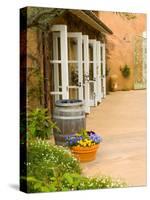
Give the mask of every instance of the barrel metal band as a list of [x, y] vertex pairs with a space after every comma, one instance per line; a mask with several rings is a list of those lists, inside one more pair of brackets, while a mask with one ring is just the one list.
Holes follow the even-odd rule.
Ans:
[[54, 115], [53, 118], [56, 119], [64, 119], [71, 120], [78, 119], [82, 119], [86, 117], [84, 115], [78, 116], [58, 116]]
[[[73, 109], [75, 110], [71, 109], [72, 110], [68, 109], [69, 110], [65, 109], [67, 110], [63, 109], [58, 109], [60, 110], [56, 110], [56, 112], [63, 112], [67, 113], [68, 111], [68, 113], [73, 112], [85, 112], [85, 110], [77, 110]], [[55, 111], [54, 110], [54, 112], [55, 112]]]

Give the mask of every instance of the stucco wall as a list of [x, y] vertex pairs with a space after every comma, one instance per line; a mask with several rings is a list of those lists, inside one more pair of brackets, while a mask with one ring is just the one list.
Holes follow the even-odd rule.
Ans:
[[[107, 35], [107, 63], [107, 67], [110, 68], [109, 76], [114, 74], [118, 75], [118, 90], [124, 90], [133, 89], [134, 79], [134, 40], [136, 35], [140, 35], [140, 37], [145, 30], [146, 32], [146, 15], [144, 14], [133, 14], [137, 17], [136, 18], [128, 20], [128, 19], [115, 13], [111, 12], [99, 12], [98, 15], [99, 19], [101, 20], [113, 31], [113, 35]], [[131, 74], [129, 78], [127, 79], [122, 76], [120, 69], [120, 67], [122, 67], [126, 64], [129, 66], [131, 70]]]
[[42, 98], [42, 89], [43, 85], [42, 76], [42, 50], [41, 37], [40, 39], [41, 34], [38, 28], [28, 28], [27, 31], [27, 105], [29, 109], [34, 109], [32, 108], [39, 107], [42, 103], [43, 99]]

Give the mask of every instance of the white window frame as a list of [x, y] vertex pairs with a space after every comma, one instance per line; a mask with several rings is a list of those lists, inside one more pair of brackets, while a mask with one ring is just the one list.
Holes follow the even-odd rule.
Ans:
[[[68, 85], [68, 51], [67, 34], [67, 26], [65, 25], [54, 25], [51, 27], [51, 31], [53, 31], [53, 46], [54, 56], [53, 60], [50, 61], [52, 64], [53, 62], [56, 68], [54, 68], [54, 78], [56, 80], [55, 78], [58, 78], [58, 63], [62, 64], [61, 65], [61, 70], [62, 88], [62, 92], [58, 92], [58, 82], [57, 84], [55, 80], [56, 87], [55, 85], [54, 88], [57, 91], [51, 91], [50, 94], [53, 95], [57, 96], [58, 95], [62, 95], [62, 99], [67, 99], [69, 98]], [[61, 58], [62, 59], [58, 60], [58, 37], [60, 37], [60, 46]], [[58, 99], [58, 97], [55, 98]]]
[[83, 100], [83, 78], [82, 63], [82, 33], [80, 32], [68, 32], [67, 37], [70, 38], [75, 38], [77, 41], [77, 60], [73, 61], [72, 60], [68, 60], [68, 63], [77, 63], [78, 69], [78, 86], [67, 86], [70, 88], [77, 88], [78, 92], [79, 99], [82, 100]]
[[89, 45], [92, 45], [93, 51], [93, 59], [92, 61], [88, 61], [93, 63], [93, 81], [89, 80], [89, 85], [92, 81], [94, 85], [94, 92], [93, 90], [94, 94], [94, 99], [92, 99], [94, 100], [90, 99], [90, 106], [97, 106], [97, 89], [96, 78], [96, 74], [97, 60], [97, 55], [96, 51], [97, 53], [96, 48], [96, 39], [90, 39], [89, 41]]
[[85, 100], [84, 98], [85, 106], [85, 111], [86, 113], [90, 113], [90, 106], [89, 97], [90, 99], [89, 92], [89, 40], [88, 35], [84, 35], [82, 36], [83, 46], [83, 57], [84, 71], [84, 75], [83, 73], [84, 79], [85, 81], [84, 86]]
[[106, 52], [105, 48], [105, 44], [103, 44], [105, 43], [101, 44], [102, 50], [102, 69], [103, 67], [102, 74], [102, 82], [103, 92], [102, 90], [103, 98], [107, 97], [106, 96], [106, 61], [105, 50]]
[[101, 44], [100, 41], [95, 42], [97, 43], [96, 46], [97, 44], [96, 48], [97, 46], [97, 69], [96, 67], [97, 73], [96, 74], [97, 76], [96, 77], [97, 91], [97, 101], [100, 102], [102, 101], [102, 97], [101, 84], [101, 47], [100, 49]]
[[[84, 35], [80, 32], [67, 32], [67, 25], [52, 25], [51, 29], [53, 36], [53, 60], [49, 61], [54, 65], [54, 91], [50, 92], [51, 95], [55, 95], [55, 100], [59, 100], [61, 95], [63, 99], [69, 99], [69, 88], [78, 88], [78, 96], [80, 100], [84, 100], [85, 108], [85, 113], [90, 113], [90, 106], [97, 106], [98, 102], [102, 102], [102, 97], [104, 98], [106, 95], [106, 77], [105, 48], [105, 44], [101, 44], [101, 42], [94, 39], [88, 39], [88, 35]], [[69, 74], [68, 69], [69, 63], [76, 63], [78, 67], [78, 78], [79, 84], [76, 86], [69, 86]], [[68, 60], [68, 38], [75, 38], [77, 41], [77, 60]], [[93, 79], [94, 80], [89, 80], [89, 66], [90, 62], [93, 63]], [[94, 83], [94, 99], [90, 99], [90, 81]], [[58, 80], [60, 79], [59, 75], [58, 64], [61, 64], [61, 74], [62, 86], [59, 86]], [[92, 61], [89, 60], [89, 45], [92, 45], [93, 57]], [[60, 53], [61, 57], [59, 61], [58, 54], [58, 38], [60, 38]], [[85, 78], [84, 89], [85, 95], [85, 99], [83, 99], [83, 75]], [[101, 74], [101, 62], [103, 69], [103, 74]], [[59, 91], [60, 87], [62, 87], [62, 91]], [[101, 47], [102, 49], [102, 59], [101, 56]], [[83, 72], [83, 63], [84, 65], [84, 75]], [[103, 88], [103, 95], [102, 92], [102, 86]]]

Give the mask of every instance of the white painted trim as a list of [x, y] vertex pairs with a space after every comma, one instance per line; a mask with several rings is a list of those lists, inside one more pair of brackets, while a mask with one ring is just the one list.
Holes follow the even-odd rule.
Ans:
[[103, 70], [102, 78], [103, 82], [102, 80], [103, 84], [103, 98], [107, 97], [106, 96], [106, 62], [105, 49], [105, 44], [103, 44], [105, 43], [101, 44], [102, 48], [102, 65], [103, 63], [102, 67], [103, 65], [103, 69], [102, 72]]
[[97, 101], [100, 102], [102, 101], [101, 96], [102, 95], [101, 92], [101, 58], [100, 45], [100, 41], [97, 41], [97, 73], [95, 74], [97, 74], [96, 78], [97, 90]]
[[82, 100], [83, 100], [83, 75], [82, 66], [83, 68], [82, 63], [82, 33], [80, 32], [68, 32], [68, 38], [76, 38], [77, 40], [77, 59], [78, 75], [78, 81], [81, 86], [80, 87], [76, 86], [76, 87], [78, 90], [79, 99]]
[[75, 89], [79, 89], [79, 86], [75, 86], [69, 85], [68, 88], [70, 88], [73, 89], [71, 88]]
[[78, 61], [78, 67], [79, 75], [78, 80], [79, 78], [79, 84], [81, 84], [80, 88], [79, 89], [79, 99], [83, 100], [83, 72], [82, 57], [82, 35], [81, 33], [78, 37], [78, 43], [77, 41], [78, 45], [77, 53]]
[[90, 99], [89, 92], [89, 40], [88, 35], [84, 35], [82, 36], [83, 40], [83, 58], [84, 68], [84, 72], [83, 76], [85, 77], [84, 91], [85, 95], [85, 100], [84, 98], [85, 104], [85, 111], [86, 113], [90, 113], [90, 106], [89, 97]]
[[71, 63], [77, 64], [79, 62], [76, 60], [68, 60], [69, 65]]
[[53, 95], [64, 95], [62, 94], [64, 93], [60, 92], [51, 91], [50, 94]]
[[61, 54], [62, 68], [62, 85], [63, 99], [68, 99], [69, 97], [69, 92], [68, 88], [69, 84], [68, 75], [68, 50], [67, 35], [67, 27], [65, 24], [61, 29], [60, 36], [60, 40], [61, 46], [60, 44], [61, 48], [60, 46], [61, 50]]
[[[56, 63], [58, 62], [54, 63], [54, 91], [57, 91], [55, 92], [59, 91], [59, 74], [58, 63]], [[53, 33], [53, 60], [58, 60], [58, 38], [56, 37], [54, 31]], [[57, 96], [56, 94], [55, 100], [58, 100], [59, 98], [58, 94]]]
[[93, 49], [93, 78], [94, 80], [93, 81], [89, 81], [89, 82], [93, 82], [94, 84], [94, 92], [93, 90], [94, 94], [94, 99], [92, 100], [90, 100], [90, 105], [93, 106], [97, 106], [97, 93], [96, 78], [96, 71], [97, 61], [96, 46], [96, 40], [94, 39], [90, 39], [89, 41], [89, 45], [91, 45]]
[[[58, 42], [57, 44], [54, 38], [54, 41], [55, 47], [53, 46], [55, 54], [54, 60], [50, 61], [52, 63], [56, 63], [56, 64], [60, 63], [61, 65], [61, 70], [62, 88], [62, 97], [63, 99], [67, 99], [69, 98], [68, 83], [68, 52], [67, 35], [67, 26], [65, 25], [54, 25], [51, 27], [51, 31], [54, 31], [53, 35], [56, 35], [53, 37], [57, 38], [57, 42], [58, 41], [58, 37], [60, 37], [60, 48], [61, 60], [62, 61], [58, 60]], [[57, 76], [58, 76], [58, 72], [57, 72]], [[57, 71], [57, 68], [56, 70]]]
[[61, 60], [51, 60], [50, 63], [52, 64], [56, 64], [54, 63], [58, 64], [61, 64]]

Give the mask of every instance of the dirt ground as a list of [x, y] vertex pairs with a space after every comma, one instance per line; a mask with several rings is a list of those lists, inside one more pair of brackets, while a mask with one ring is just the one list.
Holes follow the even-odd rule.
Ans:
[[128, 183], [129, 186], [142, 186], [146, 185], [146, 90], [136, 90], [132, 91], [123, 91], [113, 92], [108, 95], [98, 107], [92, 107], [90, 115], [87, 116], [86, 125], [87, 130], [93, 130], [102, 136], [103, 140], [98, 151], [96, 160], [91, 162], [85, 163], [82, 164], [84, 174], [89, 176], [108, 175], [116, 178], [120, 178]]

